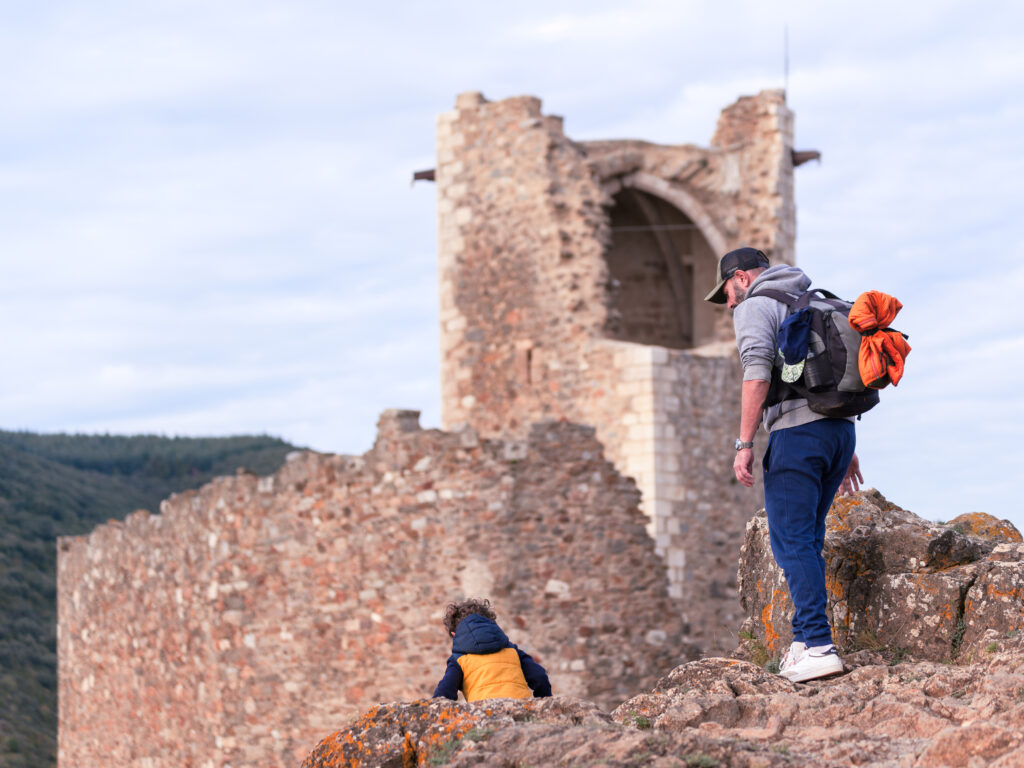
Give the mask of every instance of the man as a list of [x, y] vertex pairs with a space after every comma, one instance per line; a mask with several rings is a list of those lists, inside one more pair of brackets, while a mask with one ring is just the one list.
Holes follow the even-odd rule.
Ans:
[[772, 553], [785, 575], [794, 607], [792, 645], [783, 659], [779, 674], [797, 683], [842, 672], [844, 668], [834, 646], [828, 621], [823, 551], [826, 515], [838, 489], [845, 494], [858, 489], [862, 480], [856, 455], [853, 418], [829, 418], [810, 410], [805, 399], [795, 397], [764, 408], [777, 356], [778, 329], [789, 313], [786, 303], [756, 293], [766, 287], [797, 296], [806, 292], [812, 282], [802, 270], [788, 265], [769, 266], [768, 257], [760, 250], [745, 246], [725, 254], [719, 262], [719, 281], [705, 299], [711, 303], [726, 304], [731, 308], [743, 372], [740, 425], [733, 470], [738, 481], [748, 488], [753, 485], [753, 438], [762, 420], [770, 436], [763, 462], [765, 501]]

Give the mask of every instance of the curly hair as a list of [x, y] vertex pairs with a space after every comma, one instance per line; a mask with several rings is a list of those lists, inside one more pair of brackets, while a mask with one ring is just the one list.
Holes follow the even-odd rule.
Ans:
[[481, 615], [493, 621], [497, 619], [488, 599], [468, 599], [460, 602], [448, 604], [444, 613], [443, 622], [446, 629], [449, 633], [454, 633], [460, 621], [467, 616], [473, 614]]

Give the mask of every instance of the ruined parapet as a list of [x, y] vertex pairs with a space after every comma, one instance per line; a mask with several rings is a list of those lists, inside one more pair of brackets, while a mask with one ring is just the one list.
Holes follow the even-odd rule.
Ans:
[[773, 262], [795, 263], [795, 197], [793, 180], [794, 116], [785, 103], [785, 92], [780, 90], [767, 90], [754, 97], [743, 97], [722, 112], [711, 145], [721, 153], [726, 171], [721, 175], [729, 181], [719, 187], [719, 193], [737, 194], [733, 223], [741, 242], [761, 247], [772, 257]]
[[[1024, 545], [1019, 532], [1009, 523], [978, 512], [948, 525], [927, 521], [887, 501], [877, 490], [836, 499], [830, 512], [824, 550], [829, 615], [834, 640], [841, 652], [885, 650], [897, 659], [906, 656], [940, 662], [978, 662], [1024, 631]], [[766, 518], [761, 514], [748, 524], [739, 573], [749, 651], [760, 648], [767, 657], [781, 657], [791, 641], [792, 605], [784, 577], [771, 555]]]
[[715, 281], [717, 258], [728, 248], [751, 244], [765, 249], [776, 262], [793, 263], [792, 116], [780, 91], [742, 98], [723, 112], [710, 147], [662, 146], [634, 140], [575, 143], [564, 134], [561, 118], [543, 115], [539, 99], [524, 96], [491, 103], [475, 92], [459, 95], [455, 110], [439, 116], [437, 170], [441, 328], [442, 424], [446, 429], [468, 424], [485, 436], [523, 437], [527, 424], [541, 417], [593, 425], [612, 462], [638, 483], [650, 531], [672, 571], [672, 594], [680, 600], [694, 637], [709, 650], [732, 648], [738, 617], [733, 555], [747, 520], [762, 502], [760, 489], [751, 492], [734, 485], [731, 470], [741, 380], [727, 311], [702, 300]]
[[602, 258], [603, 247], [611, 239], [600, 187], [589, 168], [583, 150], [564, 135], [561, 118], [541, 115], [540, 100], [527, 96], [490, 103], [478, 94], [461, 94], [455, 110], [438, 117], [438, 192], [442, 397], [442, 425], [447, 429], [466, 422], [486, 436], [524, 435], [530, 422], [548, 418], [579, 421], [581, 384], [586, 378], [582, 348], [586, 341], [599, 335], [606, 322], [607, 271]]
[[665, 567], [646, 532], [635, 486], [606, 461], [592, 429], [568, 424], [537, 424], [523, 441], [481, 440], [471, 428], [452, 433], [420, 429], [415, 411], [385, 411], [375, 446], [363, 456], [297, 454], [272, 478], [241, 474], [168, 499], [157, 516], [142, 512], [100, 527], [88, 536], [59, 539], [58, 570], [59, 762], [83, 767], [160, 766], [297, 765], [316, 741], [351, 716], [380, 701], [427, 698], [443, 672], [451, 644], [439, 620], [446, 602], [466, 596], [489, 596], [509, 637], [546, 666], [556, 693], [586, 697], [610, 708], [687, 657], [680, 621], [670, 601]]

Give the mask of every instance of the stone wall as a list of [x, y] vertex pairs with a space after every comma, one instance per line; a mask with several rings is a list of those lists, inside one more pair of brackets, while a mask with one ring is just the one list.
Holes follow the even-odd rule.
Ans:
[[[670, 595], [676, 598], [689, 640], [708, 653], [728, 652], [736, 646], [740, 617], [735, 565], [747, 522], [763, 504], [763, 490], [759, 484], [750, 490], [736, 483], [732, 468], [739, 399], [740, 366], [731, 343], [685, 351], [603, 340], [590, 344], [586, 358], [591, 366], [590, 389], [585, 392], [586, 422], [594, 424], [606, 447], [606, 454], [624, 474], [635, 479], [642, 494], [641, 506], [648, 518], [648, 531], [668, 566]], [[768, 440], [760, 431], [755, 438], [755, 462], [759, 462]]]
[[[734, 649], [741, 615], [736, 577], [737, 552], [748, 521], [763, 504], [763, 490], [760, 483], [749, 489], [737, 483], [732, 469], [735, 436], [738, 427], [740, 366], [735, 356], [724, 358], [671, 350], [655, 358], [655, 411], [658, 427], [655, 438], [659, 446], [656, 482], [652, 496], [657, 550], [665, 556], [669, 566], [670, 593], [681, 600], [684, 618], [694, 639], [710, 653]], [[755, 438], [755, 462], [758, 468], [768, 437], [760, 431]]]
[[60, 539], [58, 560], [59, 758], [61, 765], [154, 768], [296, 765], [320, 738], [375, 702], [430, 696], [451, 647], [439, 619], [445, 602], [465, 596], [488, 596], [511, 639], [529, 651], [548, 669], [556, 693], [585, 697], [610, 708], [688, 657], [679, 617], [669, 596], [664, 562], [654, 552], [635, 486], [605, 459], [592, 429], [568, 424], [537, 424], [523, 440], [486, 440], [469, 428], [458, 432], [420, 431], [416, 412], [386, 412], [374, 448], [362, 457], [298, 454], [274, 477], [260, 478], [242, 473], [165, 501], [158, 516], [140, 512], [81, 537]]

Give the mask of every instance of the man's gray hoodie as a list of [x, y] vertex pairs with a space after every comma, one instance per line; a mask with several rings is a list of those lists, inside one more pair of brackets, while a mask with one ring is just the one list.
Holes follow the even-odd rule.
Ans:
[[[806, 292], [811, 284], [810, 278], [799, 268], [787, 265], [776, 265], [768, 268], [755, 279], [747, 291], [748, 297], [735, 308], [733, 318], [744, 381], [755, 380], [770, 381], [777, 353], [777, 336], [779, 327], [788, 315], [788, 307], [783, 303], [768, 297], [750, 296], [760, 288], [769, 287], [796, 296]], [[809, 410], [805, 398], [784, 401], [765, 410], [763, 423], [767, 431], [792, 427], [828, 417]]]

